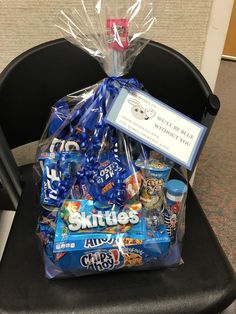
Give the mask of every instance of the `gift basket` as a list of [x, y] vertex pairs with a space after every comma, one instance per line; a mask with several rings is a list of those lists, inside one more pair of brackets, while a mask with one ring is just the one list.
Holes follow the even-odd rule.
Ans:
[[[134, 78], [123, 78], [127, 74], [136, 56], [144, 49], [148, 42], [147, 35], [156, 20], [151, 2], [142, 0], [128, 1], [124, 4], [112, 1], [98, 0], [88, 8], [83, 0], [81, 10], [74, 9], [69, 12], [61, 11], [57, 27], [63, 32], [64, 37], [99, 61], [108, 77], [92, 86], [65, 96], [53, 106], [49, 120], [39, 144], [35, 168], [40, 189], [40, 204], [42, 209], [37, 230], [43, 253], [47, 278], [56, 278], [85, 275], [117, 270], [138, 270], [173, 266], [182, 263], [181, 253], [185, 222], [185, 202], [187, 194], [187, 182], [185, 170], [166, 156], [137, 141], [108, 123], [105, 116], [122, 88], [132, 93], [136, 90], [144, 90], [144, 86]], [[133, 103], [129, 108], [138, 121], [151, 119], [154, 113], [143, 109], [140, 105]]]

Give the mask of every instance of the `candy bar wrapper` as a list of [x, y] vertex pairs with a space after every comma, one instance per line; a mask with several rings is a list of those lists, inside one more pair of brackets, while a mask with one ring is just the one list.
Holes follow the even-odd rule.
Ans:
[[181, 252], [185, 220], [185, 201], [187, 193], [187, 181], [180, 168], [166, 157], [135, 141], [112, 126], [106, 123], [105, 117], [113, 102], [123, 87], [131, 92], [137, 89], [143, 90], [144, 86], [135, 78], [122, 78], [129, 70], [135, 58], [145, 47], [148, 42], [146, 35], [156, 20], [151, 2], [138, 0], [120, 4], [116, 1], [94, 1], [94, 12], [89, 12], [83, 0], [80, 10], [73, 9], [69, 12], [61, 11], [57, 26], [67, 39], [99, 61], [108, 77], [92, 86], [65, 96], [53, 105], [50, 117], [39, 144], [35, 168], [40, 189], [39, 197], [42, 210], [38, 225], [37, 232], [42, 245], [46, 277], [53, 278], [79, 276], [117, 270], [134, 270], [151, 269], [181, 264]]

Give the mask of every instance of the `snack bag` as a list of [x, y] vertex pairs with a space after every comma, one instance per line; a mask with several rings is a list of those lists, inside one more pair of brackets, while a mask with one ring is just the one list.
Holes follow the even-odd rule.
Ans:
[[40, 194], [40, 203], [43, 208], [37, 231], [43, 248], [46, 277], [53, 278], [80, 276], [122, 269], [132, 269], [136, 270], [172, 266], [181, 263], [181, 245], [184, 232], [185, 202], [187, 191], [187, 181], [175, 164], [165, 157], [147, 147], [136, 142], [106, 122], [105, 118], [114, 100], [123, 87], [131, 92], [137, 89], [144, 89], [143, 85], [134, 78], [121, 78], [131, 67], [135, 58], [149, 41], [145, 37], [156, 20], [151, 2], [138, 0], [119, 5], [117, 1], [99, 0], [94, 3], [93, 12], [89, 12], [84, 1], [82, 1], [82, 9], [69, 12], [61, 11], [58, 26], [68, 40], [98, 60], [109, 77], [92, 86], [66, 96], [54, 104], [47, 126], [39, 144], [35, 168], [39, 176]]

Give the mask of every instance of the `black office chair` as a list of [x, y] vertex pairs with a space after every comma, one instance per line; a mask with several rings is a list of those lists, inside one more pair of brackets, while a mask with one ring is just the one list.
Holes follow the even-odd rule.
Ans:
[[[187, 198], [186, 232], [183, 250], [184, 265], [176, 268], [136, 272], [118, 272], [94, 276], [50, 281], [45, 278], [43, 264], [35, 233], [39, 208], [37, 204], [37, 193], [32, 178], [32, 165], [20, 167], [21, 182], [17, 174], [16, 167], [1, 133], [0, 173], [6, 173], [5, 184], [14, 201], [17, 203], [23, 185], [23, 191], [19, 201], [14, 221], [0, 267], [0, 312], [71, 313], [173, 313], [218, 313], [231, 304], [236, 297], [236, 284], [235, 275], [206, 218], [191, 188]], [[61, 39], [40, 45], [19, 56], [2, 72], [0, 79], [0, 123], [10, 148], [16, 147], [39, 139], [49, 115], [51, 105], [64, 95], [92, 84], [103, 78], [105, 75], [96, 61], [79, 49]], [[219, 107], [219, 101], [212, 93], [206, 82], [197, 69], [184, 57], [175, 51], [163, 45], [151, 42], [137, 58], [129, 75], [138, 78], [152, 95], [207, 126], [209, 131]]]

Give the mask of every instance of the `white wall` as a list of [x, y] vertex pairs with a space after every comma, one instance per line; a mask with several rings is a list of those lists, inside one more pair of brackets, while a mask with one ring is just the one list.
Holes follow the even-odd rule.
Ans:
[[[45, 41], [53, 39], [62, 36], [54, 26], [57, 15], [60, 9], [79, 7], [80, 0], [0, 0], [0, 43], [0, 71], [16, 56], [25, 50]], [[152, 0], [158, 9], [161, 3], [166, 3], [164, 12], [158, 15], [158, 25], [150, 31], [150, 36], [153, 40], [162, 42], [176, 49], [185, 55], [198, 67], [200, 67], [203, 51], [205, 44], [209, 18], [213, 0]], [[85, 0], [90, 11], [95, 0]], [[124, 1], [125, 3], [132, 0], [120, 0], [120, 2]], [[227, 0], [220, 0], [224, 2]]]
[[222, 54], [227, 33], [228, 26], [234, 1], [235, 0], [214, 0], [213, 3], [210, 17], [208, 26], [208, 30], [206, 40], [201, 62], [200, 69], [203, 75], [207, 80], [212, 89], [214, 90]]

